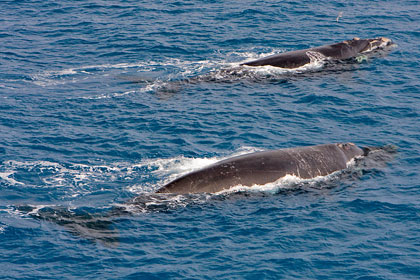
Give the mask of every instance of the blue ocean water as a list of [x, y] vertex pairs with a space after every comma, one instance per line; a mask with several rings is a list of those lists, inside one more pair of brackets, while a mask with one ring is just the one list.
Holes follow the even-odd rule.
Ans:
[[[418, 1], [184, 1], [0, 1], [0, 279], [395, 279], [420, 279], [420, 94], [420, 58], [420, 5]], [[230, 156], [253, 151], [328, 143], [353, 142], [360, 146], [396, 145], [398, 151], [392, 160], [374, 166], [356, 176], [327, 180], [321, 184], [300, 183], [231, 194], [168, 197], [164, 202], [150, 195], [166, 182], [182, 174]], [[399, 45], [387, 54], [330, 69], [321, 68], [301, 73], [284, 73], [270, 69], [241, 72], [229, 71], [241, 62], [271, 54], [343, 41], [355, 37], [367, 38], [386, 36]], [[91, 221], [95, 226], [75, 230], [76, 219]], [[138, 205], [128, 205], [127, 201], [137, 196], [146, 198]], [[126, 207], [123, 213], [106, 216], [119, 207]]]

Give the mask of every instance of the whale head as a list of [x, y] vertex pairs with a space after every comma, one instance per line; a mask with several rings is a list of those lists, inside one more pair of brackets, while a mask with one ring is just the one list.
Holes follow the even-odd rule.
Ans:
[[[372, 39], [367, 39], [365, 40], [369, 43], [360, 51], [362, 53], [369, 52], [380, 49], [384, 49], [388, 47], [391, 47], [395, 45], [393, 41], [391, 39], [384, 37], [380, 37]], [[352, 39], [354, 40], [358, 40], [362, 41], [362, 39], [356, 38]]]
[[364, 155], [364, 151], [353, 143], [339, 143], [335, 145], [343, 152], [345, 156], [347, 161], [349, 161], [356, 157]]

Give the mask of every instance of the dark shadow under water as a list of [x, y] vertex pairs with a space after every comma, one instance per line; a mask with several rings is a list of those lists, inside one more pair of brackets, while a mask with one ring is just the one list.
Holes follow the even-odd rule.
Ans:
[[391, 145], [378, 148], [372, 148], [368, 155], [357, 159], [353, 165], [344, 170], [336, 172], [333, 176], [328, 175], [326, 180], [306, 180], [283, 186], [279, 186], [271, 192], [250, 189], [233, 192], [224, 192], [217, 194], [190, 194], [186, 195], [172, 194], [158, 194], [154, 193], [141, 195], [123, 204], [116, 204], [107, 208], [99, 209], [88, 207], [73, 208], [55, 206], [38, 208], [30, 205], [12, 207], [22, 214], [39, 220], [51, 222], [64, 227], [73, 235], [82, 237], [95, 242], [99, 242], [111, 247], [119, 246], [119, 234], [117, 226], [119, 220], [135, 215], [160, 212], [165, 214], [182, 208], [197, 205], [204, 205], [212, 201], [221, 201], [235, 199], [246, 199], [250, 197], [261, 197], [277, 195], [281, 200], [281, 196], [294, 195], [304, 192], [311, 192], [339, 187], [343, 181], [353, 181], [357, 180], [366, 174], [373, 174], [382, 173], [388, 162], [394, 158], [396, 153], [396, 147]]

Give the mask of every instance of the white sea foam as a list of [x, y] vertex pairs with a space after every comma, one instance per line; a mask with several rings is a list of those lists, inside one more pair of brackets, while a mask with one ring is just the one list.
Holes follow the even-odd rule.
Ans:
[[[45, 161], [29, 161], [25, 162], [13, 161], [6, 161], [0, 168], [0, 179], [5, 180], [8, 184], [21, 185], [27, 188], [53, 188], [65, 198], [70, 197], [86, 196], [93, 192], [98, 191], [98, 187], [103, 183], [107, 184], [118, 180], [127, 182], [127, 184], [132, 182], [134, 174], [132, 165], [125, 163], [117, 163], [109, 165], [63, 164]], [[22, 172], [28, 174], [33, 174], [29, 177], [37, 178], [33, 182], [31, 179], [23, 180], [19, 182], [10, 177], [13, 174], [18, 174]]]
[[16, 172], [13, 171], [8, 171], [4, 172], [0, 172], [0, 178], [7, 182], [8, 183], [12, 185], [24, 185], [24, 184], [10, 177], [12, 175]]
[[169, 209], [175, 209], [181, 207], [185, 207], [192, 204], [201, 204], [206, 203], [213, 196], [209, 194], [200, 194], [185, 196], [186, 195], [168, 194], [152, 195], [144, 194], [146, 195], [139, 196], [134, 199], [129, 203], [114, 203], [113, 206], [124, 210], [131, 213], [147, 213], [151, 211], [155, 212], [158, 211], [165, 211]]
[[325, 176], [319, 176], [309, 179], [304, 179], [297, 176], [288, 174], [284, 176], [273, 182], [267, 183], [262, 185], [256, 184], [249, 186], [237, 185], [225, 190], [223, 190], [215, 194], [221, 194], [238, 192], [242, 191], [251, 192], [262, 192], [275, 193], [282, 189], [287, 189], [295, 187], [304, 184], [312, 185], [330, 180], [331, 180], [342, 171], [337, 171], [332, 173]]
[[256, 67], [252, 66], [243, 66], [249, 71], [250, 71], [263, 75], [270, 75], [275, 76], [285, 74], [301, 73], [309, 71], [317, 70], [321, 68], [325, 65], [325, 60], [319, 60], [315, 59], [309, 63], [299, 67], [290, 69], [288, 68], [284, 68], [272, 66], [269, 65]]
[[114, 98], [117, 97], [121, 97], [127, 95], [134, 94], [142, 91], [140, 90], [130, 90], [128, 91], [122, 92], [118, 92], [106, 94], [105, 93], [98, 95], [86, 97], [83, 97], [83, 99], [91, 100], [108, 99]]
[[346, 168], [349, 168], [354, 167], [356, 163], [356, 159], [361, 158], [361, 155], [360, 157], [356, 157], [351, 159], [351, 160], [346, 163]]
[[[55, 204], [43, 204], [37, 205], [27, 204], [22, 208], [19, 206], [14, 206], [10, 205], [4, 208], [1, 208], [0, 211], [6, 212], [7, 213], [12, 216], [17, 217], [24, 219], [26, 219], [30, 218], [34, 216], [39, 216], [39, 211], [43, 210], [45, 208], [50, 208], [52, 209], [56, 207], [63, 207]], [[67, 208], [70, 209], [72, 208]]]
[[58, 205], [27, 205], [34, 208], [30, 211], [25, 213], [22, 213], [26, 216], [34, 216], [38, 215], [39, 211], [44, 208], [48, 208], [55, 207]]
[[212, 164], [221, 160], [232, 157], [237, 156], [248, 153], [254, 152], [259, 150], [261, 150], [253, 147], [241, 147], [240, 149], [229, 155], [219, 157], [201, 158], [191, 158], [180, 156], [174, 158], [164, 159], [157, 159], [143, 162], [142, 165], [146, 165], [150, 167], [158, 167], [153, 172], [157, 174], [166, 173], [172, 173], [178, 176], [185, 174]]

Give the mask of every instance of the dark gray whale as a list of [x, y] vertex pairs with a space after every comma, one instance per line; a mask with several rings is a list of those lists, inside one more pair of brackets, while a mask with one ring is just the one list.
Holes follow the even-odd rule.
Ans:
[[160, 189], [157, 193], [143, 194], [121, 204], [115, 204], [106, 208], [79, 207], [75, 208], [66, 206], [44, 206], [26, 205], [10, 206], [12, 210], [36, 219], [47, 221], [63, 226], [72, 234], [95, 242], [99, 241], [108, 246], [113, 247], [118, 246], [119, 240], [118, 228], [114, 224], [121, 218], [130, 215], [141, 213], [164, 212], [173, 210], [178, 205], [183, 206], [195, 203], [195, 199], [191, 199], [189, 194], [180, 199], [178, 194], [208, 192], [217, 192], [235, 185], [241, 184], [245, 186], [251, 186], [255, 184], [264, 184], [268, 182], [273, 182], [287, 174], [294, 174], [302, 178], [311, 178], [328, 174], [346, 168], [350, 160], [357, 158], [354, 166], [359, 166], [365, 171], [375, 168], [382, 168], [386, 162], [392, 160], [396, 151], [396, 147], [391, 145], [380, 147], [368, 147], [361, 149], [351, 143], [344, 144], [330, 144], [286, 149], [253, 153], [227, 159], [181, 177]]
[[253, 66], [271, 66], [291, 69], [301, 67], [315, 61], [328, 59], [333, 60], [343, 60], [355, 57], [360, 54], [367, 53], [378, 49], [382, 49], [393, 44], [392, 40], [384, 37], [378, 37], [380, 38], [368, 39], [364, 39], [356, 38], [338, 43], [301, 50], [286, 52], [243, 63], [240, 65]]
[[226, 159], [194, 172], [185, 175], [169, 183], [158, 190], [157, 193], [175, 193], [179, 194], [196, 193], [214, 193], [222, 191], [238, 185], [246, 186], [261, 185], [275, 181], [287, 175], [294, 175], [303, 179], [310, 179], [319, 176], [324, 176], [346, 168], [349, 161], [366, 153], [363, 150], [352, 143], [337, 143], [303, 147], [292, 148], [252, 153]]

